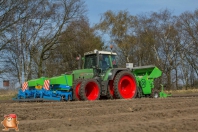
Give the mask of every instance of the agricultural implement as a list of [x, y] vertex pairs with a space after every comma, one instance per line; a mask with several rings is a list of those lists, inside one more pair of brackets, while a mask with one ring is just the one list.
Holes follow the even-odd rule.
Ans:
[[160, 98], [164, 98], [172, 96], [172, 94], [168, 94], [164, 92], [164, 87], [161, 83], [161, 90], [159, 94], [160, 94]]
[[14, 100], [25, 99], [31, 99], [42, 98], [43, 96], [42, 97], [43, 93], [43, 89], [44, 83], [47, 78], [43, 77], [41, 77], [41, 78], [28, 81], [29, 82], [24, 82], [22, 87], [23, 88], [19, 90], [18, 93], [17, 97], [15, 98], [14, 99]]
[[140, 97], [147, 97], [149, 96], [154, 98], [158, 98], [160, 96], [159, 94], [159, 90], [155, 88], [154, 87], [154, 80], [162, 75], [161, 69], [160, 71], [157, 67], [153, 66], [155, 65], [150, 65], [148, 66], [144, 66], [136, 67], [132, 68], [132, 73], [134, 74], [137, 81], [138, 91], [139, 91], [137, 96]]
[[57, 101], [66, 100], [71, 100], [72, 98], [72, 91], [70, 91], [70, 90], [71, 84], [67, 83], [69, 77], [66, 77], [66, 75], [62, 75], [58, 77], [48, 78], [42, 77], [38, 79], [31, 80], [27, 82], [24, 83], [22, 89], [19, 90], [17, 97], [12, 100], [19, 101], [31, 101], [48, 100], [53, 100]]
[[44, 77], [26, 82], [26, 87], [22, 86], [24, 87], [19, 91], [17, 98], [14, 100], [27, 99], [35, 99], [55, 100], [59, 101], [64, 100], [97, 100], [101, 98], [105, 97], [109, 99], [131, 99], [137, 97], [150, 97], [157, 98], [161, 96], [165, 97], [165, 94], [162, 90], [161, 93], [156, 89], [154, 87], [154, 80], [161, 76], [162, 72], [155, 66], [151, 66], [133, 67], [131, 63], [127, 63], [126, 68], [118, 68], [116, 59], [117, 54], [110, 51], [101, 51], [96, 50], [85, 53], [83, 58], [79, 57], [83, 62], [83, 64], [79, 63], [79, 67], [82, 67], [82, 69], [75, 70], [71, 72], [67, 72], [60, 76], [49, 78]]

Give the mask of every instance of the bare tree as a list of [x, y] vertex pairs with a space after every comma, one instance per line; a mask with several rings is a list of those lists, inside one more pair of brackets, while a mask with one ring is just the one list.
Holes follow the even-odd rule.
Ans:
[[78, 66], [76, 58], [80, 55], [83, 56], [85, 52], [91, 51], [95, 49], [101, 50], [103, 46], [103, 43], [101, 37], [96, 34], [94, 29], [90, 27], [90, 23], [89, 25], [88, 20], [86, 17], [81, 17], [80, 19], [69, 24], [66, 30], [62, 33], [60, 38], [58, 47], [54, 50], [49, 59], [50, 61], [51, 62], [46, 62], [46, 67], [47, 71], [46, 75], [50, 76], [57, 75], [70, 71], [75, 70]]
[[117, 13], [111, 12], [113, 11], [108, 11], [102, 15], [101, 21], [96, 27], [101, 31], [110, 35], [111, 41], [115, 43], [117, 47], [121, 54], [121, 58], [124, 57], [125, 62], [132, 62], [137, 65], [142, 65], [155, 64], [160, 67], [163, 71], [166, 85], [170, 89], [172, 83], [176, 83], [176, 86], [178, 81], [176, 76], [177, 72], [177, 67], [180, 63], [179, 59], [180, 41], [180, 37], [176, 27], [177, 21], [176, 17], [172, 15], [172, 13], [168, 10], [163, 10], [158, 13], [156, 12], [145, 15], [140, 15], [136, 17], [131, 15], [125, 11], [121, 11]]
[[29, 14], [28, 15], [26, 14], [27, 10], [27, 5], [26, 7], [27, 2], [24, 0], [17, 1], [9, 0], [1, 0], [0, 3], [0, 51], [4, 49], [6, 46], [6, 45], [10, 43], [10, 36], [8, 34], [13, 31], [12, 30], [15, 24], [16, 24], [28, 16]]
[[116, 52], [120, 54], [120, 60], [124, 61], [122, 62], [123, 64], [127, 62], [134, 62], [133, 56], [136, 49], [135, 50], [135, 45], [137, 42], [135, 31], [136, 21], [137, 23], [137, 19], [136, 17], [129, 14], [129, 12], [125, 11], [120, 11], [117, 13], [110, 11], [106, 11], [102, 16], [99, 24], [96, 25], [95, 28], [109, 35], [111, 40], [110, 39], [110, 43], [115, 45]]
[[[43, 61], [47, 60], [50, 56], [52, 50], [57, 46], [58, 42], [58, 40], [63, 30], [66, 28], [67, 24], [71, 22], [72, 21], [76, 20], [80, 17], [82, 16], [85, 11], [84, 2], [83, 2], [79, 0], [61, 0], [63, 1], [56, 2], [56, 8], [53, 8], [54, 11], [52, 15], [51, 13], [51, 17], [48, 21], [48, 22], [53, 21], [53, 25], [51, 25], [50, 30], [48, 27], [48, 31], [47, 34], [42, 36], [39, 42], [40, 44], [39, 51], [37, 55], [38, 56], [36, 62], [37, 60], [38, 68], [38, 77], [41, 77], [43, 74], [44, 73], [43, 68]], [[52, 7], [54, 7], [53, 5]]]
[[178, 34], [179, 34], [175, 27], [176, 23], [176, 18], [173, 16], [172, 15], [170, 11], [166, 10], [165, 10], [158, 13], [152, 13], [150, 17], [151, 21], [149, 30], [151, 30], [154, 36], [153, 37], [153, 38], [155, 41], [154, 45], [151, 45], [153, 50], [151, 51], [154, 52], [157, 60], [158, 60], [159, 64], [159, 65], [163, 71], [164, 75], [165, 73], [167, 88], [169, 89], [171, 88], [173, 81], [172, 75], [174, 77], [173, 70], [176, 69], [179, 64], [178, 57], [178, 55], [177, 55], [180, 49], [180, 38]]
[[16, 24], [15, 23], [10, 36], [11, 40], [10, 44], [7, 49], [9, 53], [7, 57], [10, 61], [7, 65], [10, 70], [13, 71], [12, 75], [18, 78], [19, 82], [22, 83], [22, 76], [25, 80], [29, 80], [29, 79], [43, 76], [44, 61], [46, 61], [49, 57], [54, 48], [57, 46], [60, 35], [70, 22], [75, 20], [82, 16], [85, 11], [84, 2], [80, 0], [65, 0], [49, 1], [41, 0], [43, 1], [35, 0], [30, 1], [26, 1], [27, 10], [26, 13], [27, 17], [26, 17]]
[[186, 84], [186, 90], [189, 85], [189, 84], [192, 86], [192, 82], [191, 85], [190, 83], [193, 79], [198, 77], [198, 63], [197, 59], [198, 55], [198, 22], [198, 10], [193, 11], [195, 12], [185, 12], [178, 17], [178, 22], [177, 26], [181, 36], [181, 45], [182, 49], [180, 53], [181, 59], [181, 63], [182, 63], [181, 67], [183, 74], [183, 80], [185, 86]]

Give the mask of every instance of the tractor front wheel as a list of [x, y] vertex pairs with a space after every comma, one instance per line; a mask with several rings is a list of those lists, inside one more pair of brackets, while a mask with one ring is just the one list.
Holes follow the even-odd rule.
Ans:
[[76, 80], [75, 80], [72, 87], [73, 91], [73, 100], [78, 101], [80, 100], [79, 92], [80, 86], [83, 80], [84, 79], [78, 79]]
[[120, 72], [116, 75], [116, 76], [114, 80], [114, 87], [113, 85], [114, 90], [114, 94], [117, 99], [131, 99], [136, 97], [137, 92], [137, 88], [136, 81], [134, 77], [131, 72], [127, 71], [122, 71]]
[[92, 79], [86, 79], [88, 80], [84, 80], [81, 84], [79, 92], [80, 98], [82, 100], [91, 100], [89, 101], [94, 100], [98, 100], [100, 96], [100, 86], [98, 82], [96, 81], [98, 80]]
[[114, 93], [113, 84], [113, 80], [110, 80], [108, 85], [107, 92], [107, 98], [109, 99], [113, 99], [114, 97]]

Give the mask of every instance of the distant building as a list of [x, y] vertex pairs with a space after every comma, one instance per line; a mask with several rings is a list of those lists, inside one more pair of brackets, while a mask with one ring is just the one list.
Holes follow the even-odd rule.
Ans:
[[3, 87], [9, 87], [9, 80], [3, 80]]
[[13, 89], [20, 88], [20, 84], [17, 82], [12, 81], [14, 80], [5, 80], [1, 78], [0, 79], [0, 89]]

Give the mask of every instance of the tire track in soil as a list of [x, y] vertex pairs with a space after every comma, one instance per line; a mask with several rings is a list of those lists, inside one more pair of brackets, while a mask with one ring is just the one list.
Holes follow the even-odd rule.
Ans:
[[197, 131], [198, 129], [197, 122], [198, 124], [198, 98], [191, 97], [185, 98], [180, 98], [153, 99], [143, 99], [121, 100], [105, 100], [89, 102], [90, 101], [63, 102], [54, 102], [32, 103], [1, 103], [0, 108], [1, 118], [4, 114], [15, 113], [18, 115], [18, 119], [20, 122], [20, 126], [19, 124], [20, 131], [58, 131], [93, 131], [97, 132], [100, 131], [113, 131], [117, 132], [122, 131], [142, 131], [140, 132], [149, 131], [155, 132], [162, 131]]

